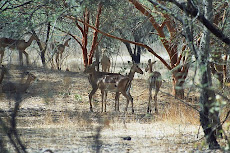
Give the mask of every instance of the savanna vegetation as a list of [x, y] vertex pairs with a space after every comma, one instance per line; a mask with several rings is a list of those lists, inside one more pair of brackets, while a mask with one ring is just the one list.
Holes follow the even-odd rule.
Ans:
[[171, 0], [70, 0], [0, 0], [0, 52], [1, 58], [0, 95], [0, 152], [186, 152], [229, 152], [229, 68], [230, 25], [229, 0], [189, 0], [185, 1]]

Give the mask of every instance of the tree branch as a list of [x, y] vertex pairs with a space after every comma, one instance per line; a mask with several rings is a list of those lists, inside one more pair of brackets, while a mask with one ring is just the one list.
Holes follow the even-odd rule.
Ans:
[[[170, 2], [174, 4], [183, 11], [188, 14], [194, 17], [198, 16], [197, 17], [197, 19], [210, 31], [217, 37], [222, 41], [228, 45], [230, 46], [230, 39], [222, 33], [222, 31], [216, 27], [204, 17], [204, 15], [199, 12], [198, 9], [193, 6], [192, 8], [194, 9], [188, 9], [188, 8], [184, 3], [180, 3], [175, 0], [163, 0], [166, 1]], [[169, 13], [171, 14], [173, 13], [168, 12], [169, 10], [161, 5], [159, 3], [152, 0], [147, 0], [154, 5], [156, 5], [160, 7], [162, 9], [163, 9]], [[179, 21], [183, 23], [182, 20], [179, 20]], [[175, 15], [174, 16], [175, 18]]]
[[82, 49], [83, 47], [80, 41], [72, 34], [61, 29], [57, 27], [53, 26], [54, 28], [69, 35], [77, 41], [77, 42], [81, 47]]
[[[30, 1], [23, 3], [23, 4], [11, 7], [7, 7], [1, 11], [1, 13], [7, 10], [12, 9], [13, 9], [24, 6], [25, 5], [27, 5], [33, 2], [34, 1]], [[1, 7], [2, 8], [6, 3]]]
[[111, 38], [119, 40], [123, 42], [126, 42], [134, 44], [145, 48], [146, 49], [160, 60], [170, 71], [172, 69], [167, 63], [164, 59], [151, 49], [148, 45], [141, 43], [135, 42], [121, 38], [117, 37], [112, 35], [99, 30], [96, 28], [83, 21], [79, 19], [77, 19], [78, 21], [85, 24], [89, 27], [97, 31], [103, 35], [104, 35]]

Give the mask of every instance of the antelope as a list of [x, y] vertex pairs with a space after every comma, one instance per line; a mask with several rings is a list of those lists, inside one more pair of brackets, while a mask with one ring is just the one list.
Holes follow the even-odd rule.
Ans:
[[[95, 70], [95, 66], [99, 65], [98, 64], [96, 61], [94, 62], [90, 65], [85, 68], [84, 73], [85, 73], [89, 74], [88, 78], [90, 85], [91, 83], [92, 88], [91, 93], [90, 91], [89, 95], [90, 111], [93, 112], [92, 104], [91, 100], [92, 102], [92, 98], [93, 96], [96, 92], [98, 88], [98, 87], [97, 83], [99, 79], [103, 77], [105, 75], [109, 74], [113, 75], [111, 74], [116, 75], [114, 74], [116, 73], [100, 72]], [[119, 74], [115, 74], [117, 75], [119, 75]]]
[[53, 47], [55, 49], [56, 57], [55, 58], [58, 70], [61, 70], [61, 66], [60, 61], [62, 59], [62, 55], [65, 49], [65, 47], [69, 47], [69, 46], [68, 42], [72, 39], [71, 38], [67, 39], [64, 43], [65, 44], [60, 44], [55, 47], [57, 48]]
[[102, 51], [101, 66], [102, 64], [102, 72], [109, 72], [109, 71], [111, 64], [110, 58], [105, 55], [105, 53], [106, 49], [104, 47], [102, 50]]
[[0, 38], [0, 54], [1, 56], [0, 63], [2, 63], [3, 58], [6, 46], [7, 47], [11, 49], [15, 49], [19, 51], [19, 55], [20, 65], [23, 65], [23, 58], [22, 54], [24, 54], [26, 58], [27, 65], [29, 65], [29, 60], [28, 53], [25, 52], [25, 49], [29, 47], [34, 39], [35, 41], [36, 39], [34, 35], [33, 34], [27, 42], [24, 40], [16, 40], [8, 38], [2, 37], [4, 38]]
[[159, 91], [162, 84], [162, 77], [160, 72], [154, 71], [153, 73], [152, 68], [153, 64], [157, 62], [156, 61], [152, 62], [151, 63], [151, 59], [149, 59], [148, 62], [148, 64], [145, 70], [147, 72], [148, 70], [150, 74], [148, 80], [149, 96], [149, 100], [148, 104], [147, 113], [151, 113], [152, 109], [151, 109], [152, 93], [152, 89], [155, 89], [154, 99], [155, 103], [155, 111], [158, 115], [157, 100], [157, 95]]
[[27, 76], [28, 74], [27, 79], [25, 83], [21, 83], [17, 84], [16, 83], [8, 82], [2, 85], [2, 92], [7, 94], [11, 94], [20, 93], [20, 94], [25, 93], [30, 86], [31, 82], [35, 80], [36, 78], [36, 76], [31, 73], [27, 72], [26, 71]]
[[[116, 73], [99, 72], [95, 71], [95, 63], [93, 63], [93, 64], [85, 69], [85, 73], [89, 73], [90, 74], [92, 79], [90, 80], [93, 89], [92, 90], [89, 95], [90, 109], [92, 112], [92, 106], [91, 101], [92, 97], [99, 87], [100, 91], [101, 89], [102, 99], [102, 113], [103, 111], [103, 107], [105, 107], [105, 113], [106, 111], [106, 104], [107, 92], [109, 91], [116, 92], [115, 103], [115, 111], [118, 110], [119, 112], [119, 98], [120, 92], [125, 98], [126, 96], [127, 101], [125, 111], [127, 111], [129, 101], [131, 101], [132, 107], [132, 113], [134, 113], [133, 104], [133, 99], [130, 93], [131, 83], [131, 82], [133, 79], [135, 72], [137, 72], [141, 74], [143, 74], [143, 71], [139, 68], [137, 64], [134, 63], [132, 67], [128, 76], [126, 76]], [[105, 101], [105, 105], [103, 104]]]
[[108, 57], [105, 55], [103, 55], [101, 61], [102, 68], [102, 72], [109, 72], [111, 63], [109, 57]]

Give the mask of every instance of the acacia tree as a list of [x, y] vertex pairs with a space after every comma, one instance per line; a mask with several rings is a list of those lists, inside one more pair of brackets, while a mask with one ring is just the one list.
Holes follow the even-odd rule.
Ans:
[[[147, 17], [159, 36], [161, 41], [169, 56], [170, 60], [170, 64], [169, 64], [162, 58], [160, 58], [160, 60], [166, 67], [167, 68], [172, 71], [173, 85], [174, 92], [173, 92], [176, 98], [184, 98], [184, 90], [183, 85], [187, 76], [189, 67], [188, 57], [187, 59], [184, 55], [184, 53], [185, 47], [184, 46], [180, 52], [178, 50], [179, 42], [172, 41], [174, 40], [179, 29], [177, 27], [175, 22], [174, 21], [168, 14], [164, 13], [161, 14], [164, 19], [164, 21], [160, 24], [156, 21], [155, 17], [151, 14], [151, 12], [144, 7], [141, 3], [135, 0], [129, 0], [135, 7], [138, 10], [144, 15]], [[165, 31], [164, 27], [166, 27], [168, 31]], [[167, 36], [168, 32], [169, 34], [169, 39]]]
[[[140, 23], [141, 22], [145, 22], [142, 18], [138, 17], [140, 18], [136, 17], [138, 18], [133, 19], [132, 23], [128, 22], [126, 23], [125, 28], [117, 28], [118, 31], [121, 37], [127, 39], [135, 41], [133, 42], [144, 43], [151, 39], [151, 33], [153, 28], [152, 27], [149, 23], [149, 22], [144, 23]], [[144, 49], [143, 47], [136, 45], [135, 44], [133, 48], [130, 43], [124, 42], [123, 42], [125, 45], [127, 49], [129, 54], [134, 62], [136, 63], [140, 63], [141, 58], [141, 54]], [[126, 33], [131, 31], [130, 38], [127, 38]], [[137, 25], [139, 24], [143, 24], [141, 26]], [[139, 19], [140, 21], [139, 23], [138, 21]]]
[[[130, 40], [139, 43], [144, 43], [149, 44], [153, 42], [156, 38], [158, 36], [153, 35], [154, 31], [154, 29], [151, 24], [146, 17], [141, 14], [134, 9], [132, 4], [129, 3], [124, 1], [122, 4], [122, 6], [118, 4], [114, 9], [115, 12], [117, 8], [119, 8], [119, 12], [114, 15], [115, 25], [116, 26], [115, 30], [113, 34], [116, 35], [120, 35], [122, 38]], [[140, 63], [141, 57], [142, 52], [145, 52], [144, 48], [140, 46], [126, 42], [123, 42], [132, 60], [136, 63]], [[112, 27], [114, 26], [114, 23], [110, 23], [109, 26]]]
[[[180, 51], [178, 47], [179, 45], [179, 41], [175, 41], [175, 39], [181, 28], [177, 25], [171, 16], [163, 11], [160, 11], [162, 15], [165, 19], [162, 23], [161, 25], [157, 22], [155, 18], [141, 3], [135, 0], [129, 0], [139, 11], [147, 17], [152, 24], [159, 36], [161, 41], [167, 52], [170, 58], [170, 64], [166, 64], [168, 63], [162, 59], [160, 59], [163, 64], [170, 70], [172, 71], [172, 75], [174, 88], [174, 93], [175, 97], [180, 98], [184, 98], [184, 90], [183, 85], [187, 76], [190, 64], [189, 65], [190, 58], [187, 58], [183, 55], [185, 55], [184, 50], [186, 49], [186, 45], [183, 46]], [[220, 14], [222, 13], [216, 13], [214, 17], [215, 17], [215, 22], [219, 22], [217, 21], [220, 20]], [[164, 28], [165, 27], [167, 28], [170, 35], [168, 39], [167, 34]], [[151, 1], [153, 5], [157, 8], [155, 3]], [[225, 4], [223, 4], [223, 8], [227, 6], [229, 6]], [[224, 66], [225, 70], [226, 72], [226, 66], [225, 68]], [[160, 3], [163, 4], [163, 2]]]
[[1, 13], [0, 16], [1, 21], [2, 21], [0, 29], [3, 35], [7, 37], [14, 38], [19, 38], [25, 35], [25, 33], [32, 32], [35, 37], [36, 35], [36, 40], [40, 50], [38, 52], [39, 56], [40, 55], [43, 66], [46, 66], [47, 61], [46, 56], [47, 46], [51, 37], [51, 32], [55, 31], [51, 29], [51, 24], [57, 21], [60, 26], [60, 24], [58, 21], [61, 21], [61, 17], [64, 11], [65, 13], [69, 8], [64, 1], [42, 1], [38, 0], [30, 1], [23, 1], [17, 2], [19, 1], [12, 0], [10, 1], [8, 0], [3, 3], [1, 3], [0, 8]]
[[[184, 90], [182, 87], [186, 77], [187, 77], [189, 65], [186, 58], [183, 55], [183, 50], [179, 55], [179, 52], [177, 52], [177, 44], [172, 44], [174, 43], [170, 40], [174, 39], [172, 38], [168, 40], [165, 33], [163, 29], [165, 25], [167, 27], [169, 32], [170, 32], [170, 37], [174, 37], [175, 36], [175, 32], [176, 30], [170, 21], [170, 16], [166, 14], [164, 14], [165, 18], [166, 18], [164, 22], [160, 25], [156, 22], [154, 18], [149, 11], [145, 9], [141, 4], [136, 1], [132, 1], [135, 7], [136, 6], [144, 15], [148, 16], [150, 21], [154, 27], [158, 32], [159, 36], [163, 37], [162, 38], [161, 40], [164, 46], [166, 46], [168, 54], [169, 54], [170, 58], [170, 65], [150, 47], [147, 45], [142, 43], [129, 40], [122, 38], [120, 38], [102, 31], [97, 28], [90, 25], [84, 20], [80, 19], [76, 19], [78, 21], [97, 31], [106, 36], [116, 39], [123, 41], [121, 42], [129, 43], [145, 48], [151, 53], [159, 59], [169, 70], [173, 70], [173, 77], [174, 89], [174, 93], [177, 98], [184, 98]], [[185, 48], [181, 49], [184, 50]]]
[[[214, 132], [213, 131], [217, 130], [212, 128], [212, 127], [219, 126], [218, 124], [221, 122], [212, 122], [217, 118], [216, 113], [215, 113], [211, 111], [212, 106], [215, 101], [215, 93], [211, 88], [212, 84], [211, 75], [209, 68], [208, 61], [208, 55], [210, 54], [210, 50], [209, 46], [210, 42], [210, 33], [206, 27], [204, 27], [203, 32], [203, 37], [201, 40], [200, 49], [197, 50], [198, 59], [197, 59], [199, 67], [199, 70], [201, 74], [200, 83], [201, 83], [201, 87], [200, 102], [202, 105], [200, 112], [200, 118], [203, 129], [206, 136], [206, 140], [209, 145], [209, 148], [212, 149], [221, 148], [216, 140], [216, 137]], [[212, 0], [204, 0], [204, 4], [205, 16], [209, 21], [211, 21], [212, 15]], [[212, 124], [215, 123], [214, 125]]]
[[[155, 1], [149, 0], [152, 4], [156, 5], [162, 9], [166, 11], [179, 20], [184, 25], [185, 35], [187, 41], [191, 50], [194, 54], [195, 58], [197, 62], [197, 68], [200, 73], [200, 87], [199, 85], [200, 93], [200, 98], [199, 100], [201, 108], [200, 109], [200, 121], [204, 131], [205, 137], [210, 149], [221, 148], [217, 141], [217, 137], [222, 135], [220, 131], [223, 131], [220, 120], [219, 115], [220, 108], [215, 106], [217, 106], [217, 102], [215, 98], [215, 91], [211, 88], [212, 84], [211, 75], [209, 67], [210, 53], [210, 32], [211, 32], [222, 41], [229, 45], [230, 45], [230, 39], [225, 35], [223, 31], [222, 31], [212, 24], [213, 12], [213, 0], [203, 0], [203, 6], [204, 14], [198, 11], [198, 9], [193, 0], [188, 0], [187, 5], [184, 3], [180, 3], [174, 0], [167, 0], [174, 4], [178, 7], [185, 13], [183, 18], [180, 17], [172, 13], [166, 6], [159, 3]], [[194, 30], [193, 25], [195, 20], [197, 18], [203, 25], [202, 34], [202, 38], [198, 49], [195, 44]], [[227, 119], [229, 112], [226, 117]], [[194, 17], [195, 19], [190, 19]]]
[[[75, 39], [80, 46], [82, 50], [82, 52], [84, 64], [85, 67], [91, 64], [92, 64], [92, 59], [95, 51], [97, 47], [99, 42], [98, 41], [98, 32], [96, 31], [93, 32], [93, 35], [91, 47], [88, 55], [88, 40], [89, 28], [87, 25], [90, 21], [90, 13], [87, 8], [88, 7], [85, 7], [82, 18], [83, 22], [82, 27], [75, 16], [68, 16], [70, 15], [64, 16], [69, 19], [70, 19], [75, 23], [77, 28], [80, 30], [82, 37], [81, 41], [76, 37], [72, 34], [68, 33], [70, 35]], [[102, 5], [100, 2], [98, 5], [97, 14], [95, 22], [95, 27], [99, 28], [100, 22], [100, 17], [101, 13]]]

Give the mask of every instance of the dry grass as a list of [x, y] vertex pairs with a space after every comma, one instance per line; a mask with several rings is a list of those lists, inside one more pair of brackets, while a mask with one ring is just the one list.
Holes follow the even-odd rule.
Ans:
[[[107, 113], [100, 113], [101, 107], [101, 99], [99, 90], [95, 95], [93, 104], [94, 112], [89, 112], [88, 95], [91, 89], [86, 75], [80, 72], [66, 72], [52, 71], [40, 68], [30, 68], [28, 69], [39, 78], [39, 81], [31, 86], [27, 94], [23, 95], [23, 102], [20, 108], [19, 113], [17, 118], [18, 122], [18, 128], [22, 139], [28, 148], [28, 152], [41, 152], [49, 148], [55, 152], [95, 152], [98, 148], [102, 152], [188, 152], [202, 150], [202, 152], [206, 151], [202, 140], [199, 141], [203, 134], [201, 130], [198, 135], [199, 123], [199, 113], [177, 100], [175, 100], [173, 96], [169, 96], [171, 89], [171, 83], [164, 82], [158, 97], [159, 105], [159, 115], [154, 114], [146, 114], [147, 110], [148, 94], [146, 80], [141, 78], [133, 80], [131, 93], [134, 99], [134, 105], [135, 113], [131, 115], [131, 110], [129, 106], [127, 114], [123, 111], [127, 100], [121, 96], [120, 101], [120, 112], [114, 112], [114, 94], [108, 93], [108, 103]], [[0, 108], [9, 114], [9, 109], [8, 100], [3, 96], [1, 96], [1, 101]], [[188, 99], [189, 104], [197, 104], [197, 99], [192, 95]], [[11, 72], [16, 74], [20, 72], [16, 69], [11, 69]], [[123, 137], [131, 137], [131, 141], [124, 140]], [[12, 151], [12, 146], [8, 143], [5, 145]]]

